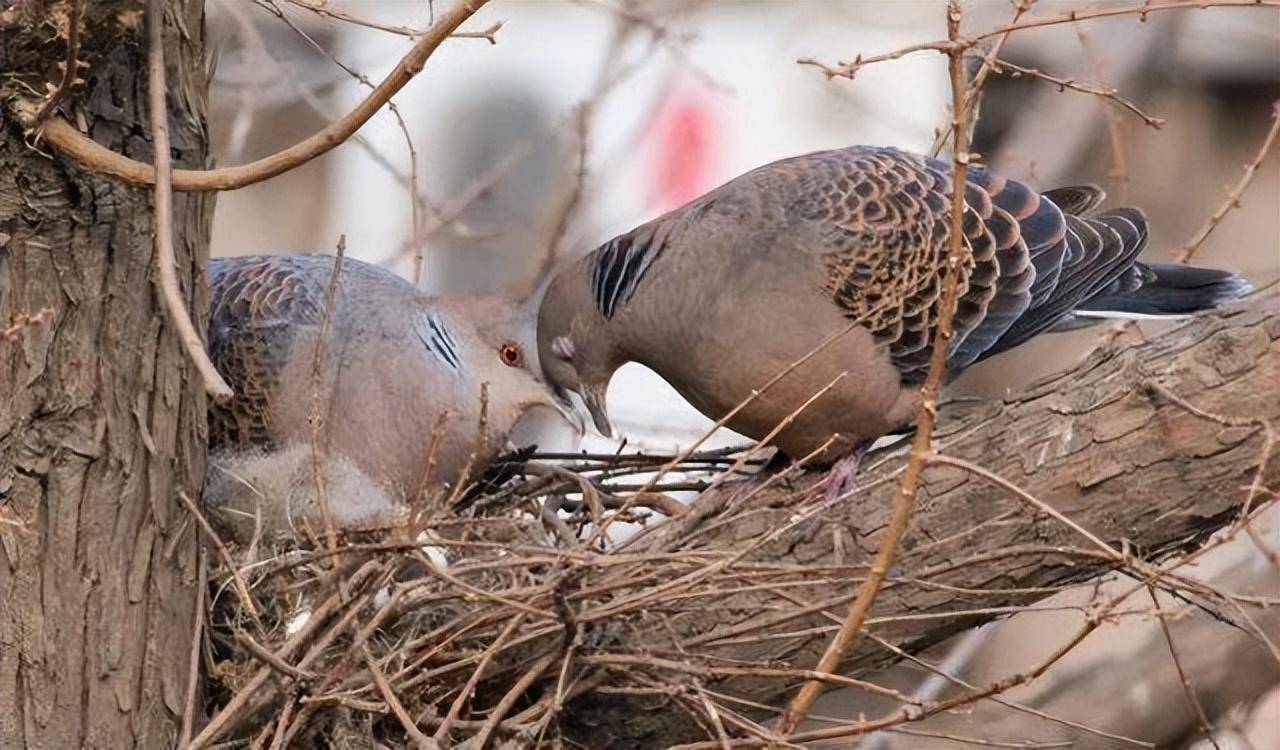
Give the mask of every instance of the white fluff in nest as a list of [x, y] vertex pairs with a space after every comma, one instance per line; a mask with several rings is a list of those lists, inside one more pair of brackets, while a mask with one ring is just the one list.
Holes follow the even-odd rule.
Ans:
[[328, 501], [331, 520], [336, 529], [364, 530], [394, 526], [405, 521], [407, 504], [370, 479], [345, 457], [322, 454], [317, 468], [310, 445], [292, 443], [268, 452], [257, 449], [219, 451], [211, 455], [203, 499], [216, 518], [240, 544], [248, 545], [260, 538], [293, 537], [304, 523], [316, 531], [324, 530], [324, 520], [316, 498], [317, 470]]

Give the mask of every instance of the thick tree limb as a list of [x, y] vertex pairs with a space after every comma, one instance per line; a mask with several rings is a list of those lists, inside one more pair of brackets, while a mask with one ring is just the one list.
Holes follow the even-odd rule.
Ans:
[[[941, 407], [937, 451], [979, 465], [1029, 492], [1109, 544], [1149, 560], [1161, 560], [1185, 549], [1235, 518], [1263, 458], [1264, 432], [1260, 426], [1228, 426], [1192, 413], [1150, 388], [1152, 381], [1207, 413], [1247, 417], [1274, 425], [1280, 416], [1275, 384], [1280, 381], [1280, 303], [1274, 296], [1241, 308], [1199, 318], [1143, 345], [1095, 354], [1079, 366], [1002, 402], [954, 402]], [[766, 492], [735, 508], [732, 484], [701, 497], [690, 515], [653, 531], [634, 552], [706, 553], [711, 560], [769, 541], [743, 556], [736, 568], [766, 565], [778, 570], [772, 585], [728, 586], [724, 574], [688, 583], [688, 597], [678, 600], [669, 580], [648, 586], [665, 594], [638, 608], [620, 610], [616, 602], [577, 615], [610, 634], [598, 642], [600, 651], [669, 655], [709, 664], [776, 663], [804, 669], [815, 663], [850, 598], [850, 582], [862, 578], [884, 528], [903, 459], [896, 453], [874, 461], [859, 480], [865, 489], [849, 502], [830, 504], [815, 498], [812, 476], [795, 489]], [[1012, 494], [954, 466], [932, 465], [922, 479], [919, 510], [867, 626], [881, 639], [913, 651], [1043, 596], [1034, 589], [1087, 578], [1116, 564], [1074, 530], [1044, 514], [1032, 514]], [[596, 692], [580, 697], [565, 715], [594, 746], [662, 747], [706, 736], [691, 720], [681, 723], [670, 705], [630, 694]], [[775, 705], [795, 683], [735, 675], [702, 682], [718, 692]], [[866, 640], [844, 663], [847, 674], [875, 674], [894, 660], [892, 653]], [[1272, 460], [1259, 474], [1264, 487], [1280, 481], [1280, 461]], [[631, 599], [646, 600], [639, 583]], [[787, 579], [788, 565], [803, 574]], [[671, 679], [656, 666], [652, 675]]]

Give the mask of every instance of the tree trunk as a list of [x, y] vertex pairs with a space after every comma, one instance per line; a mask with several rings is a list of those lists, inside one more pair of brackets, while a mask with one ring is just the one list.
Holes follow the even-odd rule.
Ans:
[[[1280, 298], [1272, 296], [1242, 308], [1205, 316], [1150, 342], [1117, 351], [1099, 351], [1079, 366], [1002, 401], [953, 402], [942, 406], [935, 450], [978, 465], [1031, 493], [1111, 545], [1148, 560], [1162, 560], [1185, 551], [1236, 518], [1265, 453], [1260, 423], [1232, 426], [1194, 415], [1146, 385], [1153, 382], [1211, 414], [1275, 423], [1280, 417]], [[586, 662], [607, 666], [611, 654], [641, 655], [614, 684], [635, 684], [636, 669], [660, 682], [703, 685], [718, 692], [775, 706], [798, 686], [795, 677], [717, 676], [713, 668], [744, 665], [812, 668], [842, 618], [879, 541], [904, 464], [902, 449], [890, 455], [869, 458], [858, 481], [861, 488], [850, 500], [826, 506], [813, 476], [734, 505], [739, 488], [703, 493], [689, 515], [658, 527], [626, 552], [671, 554], [674, 573], [649, 581], [633, 567], [619, 566], [613, 576], [582, 576], [581, 589], [604, 590], [630, 576], [636, 583], [576, 614], [595, 629], [600, 647]], [[867, 625], [872, 634], [912, 653], [1044, 596], [1043, 588], [1085, 579], [1116, 566], [1079, 533], [973, 473], [937, 464], [925, 471], [915, 519]], [[596, 691], [581, 697], [566, 709], [569, 735], [591, 747], [664, 747], [708, 737], [679, 699]], [[890, 651], [864, 636], [842, 671], [865, 679], [897, 660]], [[713, 570], [717, 561], [751, 547], [741, 562], [675, 590], [671, 582]], [[1261, 473], [1260, 504], [1280, 477], [1280, 461], [1272, 458]], [[708, 673], [643, 665], [644, 660], [659, 657], [711, 669]], [[678, 557], [699, 560], [697, 567], [675, 567]]]
[[[86, 173], [31, 145], [6, 108], [0, 128], [0, 329], [49, 307], [52, 319], [17, 326], [0, 338], [0, 748], [172, 747], [184, 712], [196, 610], [197, 550], [195, 527], [176, 494], [197, 495], [205, 467], [205, 399], [198, 379], [167, 322], [155, 286], [151, 192]], [[153, 158], [148, 133], [145, 25], [139, 2], [86, 2], [77, 56], [88, 64], [66, 102], [93, 138], [111, 149], [149, 163]], [[166, 53], [174, 167], [204, 168], [207, 161], [202, 0], [174, 0], [167, 5]], [[21, 0], [0, 9], [0, 100], [7, 106], [60, 81], [70, 3]], [[212, 195], [187, 193], [174, 196], [177, 271], [201, 329], [207, 302], [201, 271], [207, 259]]]

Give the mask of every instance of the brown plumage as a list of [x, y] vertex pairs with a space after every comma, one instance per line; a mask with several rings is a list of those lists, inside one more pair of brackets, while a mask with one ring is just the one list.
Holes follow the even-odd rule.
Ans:
[[[495, 298], [431, 298], [388, 271], [349, 258], [343, 261], [326, 330], [326, 293], [334, 268], [334, 258], [313, 254], [212, 259], [209, 269], [211, 303], [209, 349], [214, 362], [238, 395], [227, 405], [210, 404], [210, 466], [204, 498], [220, 521], [242, 539], [264, 532], [289, 532], [304, 521], [317, 530], [323, 528], [317, 500], [317, 474], [336, 527], [344, 530], [396, 524], [420, 492], [456, 482], [474, 452], [473, 479], [506, 444], [508, 430], [531, 409], [573, 418], [535, 374], [540, 373], [533, 341], [533, 311]], [[480, 435], [481, 383], [489, 383], [485, 433]]]
[[[793, 458], [805, 457], [834, 435], [837, 442], [818, 457], [827, 461], [901, 426], [910, 418], [931, 352], [948, 243], [951, 181], [949, 164], [889, 148], [853, 147], [790, 158], [760, 167], [657, 219], [615, 239], [563, 270], [549, 286], [539, 312], [538, 338], [543, 367], [553, 384], [581, 392], [602, 431], [608, 429], [602, 398], [612, 371], [625, 362], [636, 361], [655, 370], [705, 415], [717, 420], [831, 335], [857, 324], [727, 423], [737, 431], [759, 439], [842, 372], [846, 377], [777, 436], [776, 445]], [[948, 360], [951, 373], [1078, 317], [1102, 313], [1181, 314], [1209, 307], [1249, 289], [1243, 280], [1221, 271], [1136, 263], [1147, 236], [1146, 219], [1138, 209], [1120, 208], [1093, 215], [1104, 195], [1095, 187], [1073, 187], [1040, 193], [976, 167], [968, 172], [963, 228], [971, 260], [961, 271], [961, 293]]]

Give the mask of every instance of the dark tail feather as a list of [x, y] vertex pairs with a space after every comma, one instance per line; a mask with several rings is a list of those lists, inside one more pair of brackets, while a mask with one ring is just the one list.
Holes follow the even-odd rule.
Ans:
[[1160, 316], [1188, 314], [1216, 307], [1224, 303], [1248, 294], [1253, 288], [1246, 280], [1228, 271], [1162, 263], [1143, 264], [1135, 263], [1128, 276], [1095, 296], [1077, 305], [1076, 310], [1081, 312], [1130, 314]]

